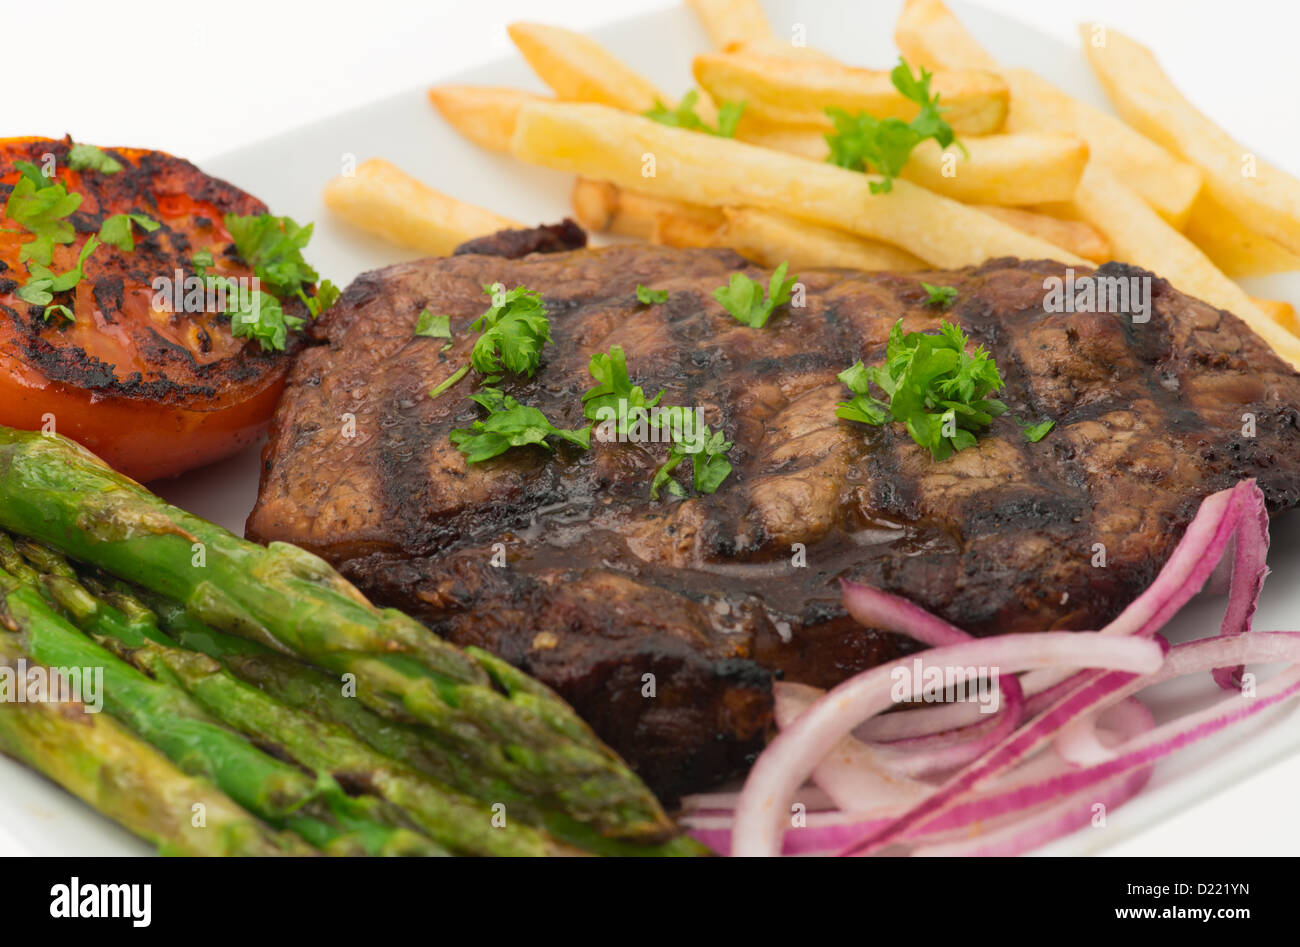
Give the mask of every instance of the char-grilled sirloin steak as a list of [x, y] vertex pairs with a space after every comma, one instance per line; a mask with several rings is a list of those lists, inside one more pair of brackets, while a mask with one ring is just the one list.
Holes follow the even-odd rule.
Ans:
[[[917, 648], [898, 636], [857, 627], [842, 611], [838, 579], [848, 576], [902, 594], [976, 634], [1099, 627], [1151, 582], [1204, 496], [1249, 476], [1257, 478], [1274, 512], [1300, 500], [1300, 378], [1238, 319], [1152, 279], [1153, 311], [1145, 324], [1117, 314], [1044, 312], [1044, 278], [1064, 275], [1063, 264], [1002, 259], [953, 273], [802, 272], [807, 306], [778, 310], [763, 330], [743, 327], [712, 298], [733, 271], [744, 270], [766, 287], [768, 276], [728, 251], [631, 246], [506, 258], [490, 256], [491, 242], [471, 254], [399, 264], [360, 276], [310, 331], [314, 341], [294, 367], [264, 457], [260, 496], [246, 528], [253, 538], [296, 542], [325, 556], [375, 601], [407, 610], [456, 643], [485, 646], [555, 688], [668, 800], [733, 774], [760, 748], [771, 724], [771, 681], [778, 676], [824, 686]], [[549, 309], [553, 340], [534, 379], [502, 384], [560, 427], [581, 427], [590, 355], [621, 344], [633, 382], [674, 405], [701, 406], [708, 424], [732, 437], [734, 471], [714, 495], [651, 502], [648, 483], [667, 453], [663, 444], [592, 442], [592, 449], [525, 447], [469, 467], [447, 435], [481, 416], [468, 378], [434, 401], [426, 393], [467, 361], [475, 336], [468, 327], [488, 306], [482, 287], [496, 282], [540, 291]], [[901, 317], [906, 330], [934, 330], [945, 317], [991, 351], [1007, 382], [1001, 397], [1012, 409], [970, 448], [938, 463], [897, 424], [875, 429], [835, 418], [835, 404], [848, 394], [835, 375], [856, 361], [880, 362], [891, 326]], [[450, 315], [455, 342], [413, 335], [423, 308]], [[1057, 421], [1047, 438], [1028, 444], [1012, 418]], [[957, 288], [947, 313], [928, 305], [922, 281]], [[670, 292], [664, 305], [639, 305], [637, 284]], [[1150, 275], [1107, 263], [1110, 276]], [[1255, 415], [1255, 437], [1244, 435], [1243, 414]], [[1094, 567], [1097, 542], [1105, 545], [1106, 567]]]

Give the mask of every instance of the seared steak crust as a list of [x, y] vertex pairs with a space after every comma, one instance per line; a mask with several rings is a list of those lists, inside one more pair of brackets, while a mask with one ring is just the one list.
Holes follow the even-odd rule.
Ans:
[[[997, 260], [959, 272], [905, 273], [803, 272], [807, 306], [779, 311], [762, 331], [740, 326], [711, 296], [738, 269], [766, 284], [767, 276], [728, 251], [684, 251], [638, 245], [509, 259], [473, 254], [405, 263], [361, 276], [311, 331], [315, 343], [294, 367], [265, 452], [259, 500], [247, 524], [250, 537], [294, 541], [330, 559], [370, 597], [411, 612], [454, 642], [485, 646], [555, 688], [667, 799], [734, 774], [760, 747], [770, 724], [772, 676], [825, 686], [914, 649], [904, 638], [855, 626], [841, 608], [838, 579], [850, 576], [907, 596], [976, 634], [1099, 627], [1152, 580], [1204, 496], [1246, 477], [1257, 477], [1274, 512], [1300, 500], [1300, 379], [1237, 319], [1153, 279], [1151, 321], [1135, 325], [1127, 314], [1044, 312], [1044, 277], [1065, 275], [1060, 263]], [[534, 379], [505, 385], [521, 402], [539, 407], [556, 426], [579, 427], [591, 353], [622, 344], [633, 381], [671, 404], [702, 407], [707, 421], [733, 439], [734, 472], [715, 495], [650, 502], [648, 483], [666, 453], [663, 444], [592, 442], [592, 450], [526, 448], [468, 467], [447, 434], [477, 418], [468, 378], [435, 401], [426, 392], [466, 362], [474, 338], [467, 326], [485, 309], [484, 284], [540, 290], [550, 309], [553, 340]], [[901, 317], [907, 330], [934, 330], [945, 315], [990, 349], [1004, 373], [1009, 411], [974, 447], [938, 464], [897, 425], [876, 429], [835, 419], [835, 403], [847, 394], [834, 376], [856, 360], [881, 361], [890, 327]], [[413, 336], [419, 311], [450, 313], [455, 342]], [[1044, 441], [1027, 444], [1011, 417], [1058, 422]], [[927, 306], [922, 281], [959, 290], [947, 314]], [[638, 305], [637, 284], [670, 291], [667, 304]], [[1150, 276], [1143, 271], [1107, 263], [1111, 276]], [[1244, 414], [1254, 415], [1255, 437], [1243, 435]], [[1093, 566], [1101, 543], [1107, 565]]]

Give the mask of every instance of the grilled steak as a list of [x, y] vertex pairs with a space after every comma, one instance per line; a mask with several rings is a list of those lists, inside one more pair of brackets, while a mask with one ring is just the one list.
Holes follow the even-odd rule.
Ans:
[[[311, 331], [316, 344], [296, 364], [274, 423], [249, 536], [296, 542], [325, 556], [377, 601], [408, 610], [457, 643], [485, 646], [555, 688], [668, 800], [731, 775], [759, 750], [769, 726], [774, 676], [825, 686], [915, 648], [901, 637], [855, 626], [841, 608], [838, 579], [849, 576], [906, 596], [976, 634], [1099, 627], [1152, 580], [1204, 496], [1246, 477], [1257, 477], [1274, 512], [1300, 500], [1300, 379], [1240, 321], [1153, 279], [1150, 321], [1135, 323], [1128, 314], [1044, 312], [1044, 277], [1065, 275], [1060, 263], [996, 260], [961, 272], [905, 273], [802, 272], [807, 306], [779, 311], [761, 331], [740, 325], [711, 296], [737, 269], [768, 279], [728, 251], [619, 246], [510, 259], [480, 253], [405, 263], [361, 276]], [[706, 420], [735, 441], [733, 474], [714, 495], [651, 502], [648, 484], [667, 451], [661, 443], [592, 443], [592, 449], [527, 447], [469, 467], [447, 435], [479, 417], [469, 378], [435, 400], [426, 393], [466, 361], [475, 336], [467, 327], [485, 309], [484, 284], [538, 289], [548, 304], [554, 341], [532, 381], [502, 383], [560, 427], [580, 427], [591, 353], [623, 345], [633, 381], [670, 404], [702, 407]], [[898, 425], [874, 428], [835, 419], [835, 403], [848, 395], [835, 375], [855, 361], [880, 362], [890, 328], [901, 317], [907, 330], [935, 330], [942, 316], [958, 322], [993, 354], [1008, 383], [1001, 396], [1012, 409], [969, 449], [938, 463]], [[454, 343], [412, 335], [424, 307], [451, 315]], [[1057, 420], [1046, 439], [1029, 444], [1011, 417]], [[947, 314], [927, 305], [922, 281], [958, 289]], [[637, 284], [670, 291], [664, 305], [638, 305]], [[1145, 277], [1145, 271], [1107, 263], [1102, 275]]]

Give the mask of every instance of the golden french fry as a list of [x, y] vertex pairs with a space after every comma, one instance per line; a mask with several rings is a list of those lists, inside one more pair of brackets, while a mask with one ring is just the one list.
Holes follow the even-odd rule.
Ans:
[[597, 103], [642, 114], [654, 107], [656, 100], [669, 101], [654, 85], [622, 62], [593, 39], [574, 31], [542, 24], [518, 22], [507, 27], [510, 37], [535, 73], [553, 90], [557, 98], [567, 101]]
[[793, 29], [789, 41], [782, 41], [773, 32], [766, 16], [757, 0], [688, 0], [688, 4], [694, 11], [714, 45], [721, 50], [732, 52], [741, 50], [815, 59], [830, 60], [834, 57], [805, 45], [806, 37]]
[[[746, 101], [746, 114], [763, 122], [833, 129], [833, 124], [824, 109], [835, 106], [851, 113], [862, 111], [878, 118], [895, 117], [908, 121], [916, 115], [920, 107], [899, 93], [892, 83], [889, 71], [860, 69], [827, 60], [738, 52], [697, 55], [692, 66], [696, 80], [717, 101]], [[991, 73], [952, 71], [934, 73], [930, 89], [941, 96], [945, 118], [957, 133], [986, 134], [1000, 130], [1007, 114], [1009, 92], [1005, 82]]]
[[730, 247], [754, 262], [773, 267], [786, 260], [795, 268], [840, 267], [877, 270], [912, 270], [925, 268], [923, 262], [905, 251], [889, 245], [767, 211], [740, 207], [717, 208], [664, 199], [622, 189], [608, 183], [578, 178], [571, 197], [576, 218], [589, 230], [639, 238], [674, 247]]
[[1069, 220], [1017, 207], [1007, 207], [991, 205], [974, 205], [980, 210], [1026, 233], [1031, 234], [1093, 262], [1104, 262], [1112, 258], [1110, 244], [1106, 237], [1091, 225], [1081, 221]]
[[1227, 275], [1234, 278], [1296, 271], [1300, 271], [1300, 256], [1292, 253], [1270, 239], [1254, 231], [1203, 191], [1194, 205], [1184, 233]]
[[657, 218], [651, 235], [650, 242], [661, 245], [680, 248], [703, 247], [726, 247], [722, 227], [718, 225], [711, 225], [696, 217], [689, 215], [664, 214]]
[[671, 217], [679, 221], [686, 220], [699, 229], [717, 231], [726, 221], [720, 209], [659, 198], [644, 193], [620, 188], [612, 184], [578, 177], [570, 196], [577, 221], [590, 231], [611, 233], [653, 241], [660, 218]]
[[451, 85], [431, 88], [428, 93], [432, 103], [449, 123], [466, 138], [487, 149], [508, 154], [518, 109], [526, 102], [545, 100], [536, 94], [508, 88]]
[[1038, 131], [1072, 135], [1088, 142], [1092, 159], [1113, 171], [1176, 228], [1184, 226], [1201, 184], [1201, 172], [1118, 119], [1073, 98], [1031, 72], [1021, 69], [1000, 69], [940, 0], [907, 0], [896, 26], [895, 41], [905, 57], [935, 68], [958, 69], [982, 68], [998, 70], [1010, 88], [1010, 106], [1004, 130], [1010, 133]]
[[1024, 205], [1064, 200], [1071, 198], [1089, 159], [1089, 146], [1081, 139], [1066, 135], [1024, 133], [960, 139], [968, 155], [953, 146], [943, 151], [933, 139], [920, 143], [902, 169], [901, 176], [937, 192], [965, 202], [1005, 205]]
[[688, 4], [700, 21], [715, 46], [724, 49], [734, 45], [760, 45], [772, 41], [773, 35], [765, 14], [758, 0], [688, 0]]
[[1114, 30], [1107, 30], [1101, 42], [1091, 42], [1086, 34], [1084, 44], [1090, 62], [1116, 109], [1134, 127], [1197, 166], [1204, 173], [1204, 188], [1214, 200], [1258, 231], [1293, 253], [1300, 253], [1300, 180], [1263, 161], [1234, 140], [1183, 97], [1148, 49]]
[[448, 255], [458, 245], [468, 240], [504, 229], [519, 228], [522, 224], [438, 192], [406, 174], [390, 163], [381, 159], [369, 159], [357, 168], [354, 176], [341, 176], [329, 182], [323, 193], [327, 207], [355, 226], [400, 245], [435, 255]]
[[[932, 139], [919, 144], [901, 171], [901, 176], [940, 194], [969, 203], [1019, 206], [1064, 201], [1071, 197], [1088, 160], [1089, 148], [1083, 140], [1065, 135], [1026, 133], [1022, 134], [961, 137], [960, 142], [968, 154], [954, 146], [944, 150]], [[814, 160], [826, 160], [829, 150], [823, 133], [815, 130], [757, 124], [743, 124], [736, 136], [748, 142]]]
[[1007, 117], [1007, 131], [1047, 131], [1075, 135], [1088, 141], [1091, 156], [1122, 179], [1170, 223], [1177, 228], [1184, 226], [1202, 183], [1202, 175], [1194, 166], [1179, 159], [1121, 121], [1084, 103], [1075, 100], [1028, 70], [1012, 69], [1003, 73], [1011, 89], [1013, 106]]
[[755, 120], [748, 116], [740, 122], [735, 138], [762, 147], [795, 155], [814, 161], [825, 161], [830, 153], [824, 130], [795, 126], [773, 124]]
[[1133, 192], [1106, 169], [1094, 163], [1089, 163], [1073, 201], [1081, 216], [1109, 238], [1115, 258], [1146, 268], [1166, 279], [1179, 290], [1238, 316], [1285, 360], [1300, 368], [1300, 339], [1284, 330], [1257, 308], [1243, 290], [1220, 271], [1191, 241], [1171, 227]]
[[1268, 317], [1290, 333], [1300, 336], [1300, 323], [1297, 319], [1296, 308], [1290, 303], [1285, 301], [1269, 300], [1252, 297], [1251, 302]]
[[901, 52], [913, 66], [923, 65], [929, 68], [965, 69], [992, 72], [1000, 72], [1001, 66], [983, 48], [940, 0], [905, 0], [895, 27], [895, 42]]
[[511, 152], [522, 160], [611, 182], [623, 188], [649, 191], [658, 197], [717, 207], [744, 205], [785, 214], [876, 239], [905, 249], [936, 267], [958, 267], [979, 263], [991, 257], [1051, 258], [1081, 264], [1082, 258], [1017, 230], [978, 211], [903, 180], [894, 181], [892, 191], [873, 195], [869, 186], [882, 179], [723, 138], [686, 131], [595, 105], [532, 103], [520, 109]]
[[746, 207], [730, 207], [722, 209], [727, 221], [719, 236], [722, 245], [732, 248], [747, 258], [771, 269], [786, 260], [795, 271], [831, 267], [863, 270], [883, 270], [906, 271], [925, 269], [926, 263], [905, 250], [877, 241], [799, 220], [783, 214]]

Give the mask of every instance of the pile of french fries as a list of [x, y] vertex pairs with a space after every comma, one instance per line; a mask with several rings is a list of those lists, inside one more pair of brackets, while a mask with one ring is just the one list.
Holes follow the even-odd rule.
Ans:
[[[1112, 29], [1083, 27], [1083, 49], [1122, 120], [1074, 99], [1029, 71], [1004, 68], [980, 46], [940, 0], [906, 0], [896, 26], [895, 42], [910, 66], [933, 71], [932, 87], [962, 146], [943, 150], [931, 139], [918, 146], [888, 193], [871, 192], [879, 177], [826, 164], [827, 107], [909, 120], [918, 108], [893, 89], [888, 69], [859, 69], [775, 36], [757, 0], [688, 0], [717, 49], [694, 59], [698, 117], [712, 127], [722, 102], [746, 102], [734, 139], [668, 126], [643, 116], [658, 103], [673, 107], [674, 101], [592, 39], [558, 27], [519, 22], [508, 28], [511, 38], [553, 97], [504, 88], [442, 86], [430, 90], [431, 102], [450, 124], [478, 146], [577, 175], [572, 197], [575, 216], [589, 230], [679, 247], [729, 247], [763, 266], [910, 270], [963, 267], [996, 257], [1049, 258], [1080, 266], [1116, 259], [1148, 268], [1185, 292], [1239, 315], [1283, 357], [1300, 369], [1300, 324], [1290, 303], [1251, 298], [1234, 278], [1300, 269], [1300, 181], [1257, 159], [1187, 103], [1145, 48]], [[434, 191], [385, 162], [371, 161], [327, 186], [326, 204], [353, 223], [402, 244], [436, 254], [513, 222]]]

